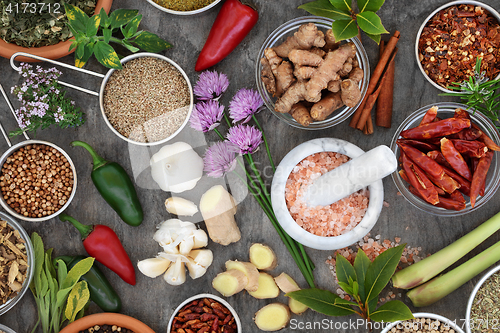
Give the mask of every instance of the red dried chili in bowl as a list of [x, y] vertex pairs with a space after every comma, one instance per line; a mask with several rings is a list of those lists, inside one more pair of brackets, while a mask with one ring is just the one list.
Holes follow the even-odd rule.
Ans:
[[500, 74], [500, 62], [496, 61], [500, 54], [500, 15], [493, 8], [476, 1], [454, 1], [443, 6], [434, 11], [426, 20], [417, 34], [416, 53], [419, 66], [426, 77], [434, 86], [443, 91], [452, 92], [446, 88], [454, 83], [466, 80], [473, 75], [477, 57], [482, 57], [481, 72], [485, 72], [485, 76], [489, 79], [493, 79]]

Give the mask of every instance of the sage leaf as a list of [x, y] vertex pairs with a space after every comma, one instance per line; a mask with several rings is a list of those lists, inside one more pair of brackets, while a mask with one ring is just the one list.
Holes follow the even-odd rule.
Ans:
[[351, 20], [352, 18], [349, 12], [343, 11], [334, 7], [329, 0], [318, 0], [312, 2], [306, 3], [298, 7], [298, 8], [306, 11], [313, 15], [326, 17], [330, 18], [334, 20]]
[[403, 245], [388, 249], [379, 255], [369, 266], [365, 278], [365, 285], [366, 299], [369, 301], [377, 297], [390, 280], [401, 258], [404, 248], [407, 244], [401, 244]]
[[138, 28], [139, 25], [142, 19], [142, 15], [137, 15], [124, 27], [121, 28], [122, 33], [126, 38], [130, 38], [137, 32]]
[[382, 321], [387, 322], [391, 322], [403, 320], [413, 319], [414, 317], [410, 309], [402, 302], [398, 300], [393, 300], [383, 304], [370, 315], [370, 319], [376, 322], [380, 322]]
[[155, 34], [147, 31], [143, 31], [132, 41], [142, 49], [148, 52], [156, 53], [171, 47], [171, 44], [170, 44], [159, 37]]
[[366, 11], [377, 12], [381, 7], [384, 4], [385, 0], [357, 0], [357, 3], [359, 10], [360, 13]]
[[42, 270], [39, 275], [39, 279], [41, 284], [40, 289], [40, 290], [37, 296], [41, 296], [39, 297], [45, 296], [49, 289], [49, 284], [47, 278], [47, 274], [46, 276], [45, 271]]
[[87, 24], [86, 33], [88, 37], [96, 35], [99, 28], [100, 20], [101, 19], [100, 15], [94, 15], [89, 19]]
[[332, 31], [337, 42], [351, 38], [355, 37], [358, 33], [358, 29], [356, 24], [356, 20], [351, 19], [350, 21], [341, 20], [341, 21], [336, 20], [338, 21], [333, 22], [332, 27]]
[[335, 304], [336, 300], [341, 299], [339, 296], [329, 291], [315, 288], [309, 289], [304, 289], [292, 292], [285, 295], [294, 299], [304, 304], [314, 310], [320, 313], [331, 316], [342, 316], [351, 314], [355, 312], [349, 305], [341, 304]]
[[374, 35], [378, 35], [389, 32], [383, 27], [380, 17], [375, 13], [370, 11], [366, 11], [361, 13], [357, 14], [357, 22], [360, 28], [367, 33]]
[[[63, 280], [64, 281], [67, 275], [67, 267], [64, 261], [60, 260], [57, 260], [57, 264], [56, 269], [57, 267], [58, 282], [59, 280], [61, 284]], [[58, 287], [62, 287], [61, 285]]]
[[378, 44], [380, 44], [381, 39], [381, 35], [375, 35], [369, 34], [365, 32], [366, 35], [373, 40]]
[[69, 322], [70, 323], [74, 321], [77, 315], [80, 311], [86, 305], [89, 300], [90, 294], [86, 281], [79, 281], [72, 289], [68, 296], [65, 312], [65, 315]]
[[354, 268], [346, 258], [340, 254], [337, 254], [336, 259], [336, 272], [337, 278], [339, 282], [343, 282], [349, 284], [349, 279], [350, 277], [353, 281], [357, 281], [355, 269]]
[[121, 27], [121, 26], [126, 24], [133, 18], [137, 15], [138, 11], [138, 10], [121, 9], [117, 9], [112, 12], [109, 17], [110, 21], [110, 27], [111, 29], [115, 29]]
[[351, 0], [329, 0], [332, 5], [333, 6], [338, 9], [349, 12], [351, 11]]
[[86, 28], [89, 18], [85, 12], [79, 8], [73, 5], [66, 3], [64, 3], [65, 13], [66, 11], [66, 16], [68, 20], [68, 24], [72, 27], [77, 31], [86, 31]]
[[364, 303], [366, 299], [365, 288], [364, 288], [366, 272], [371, 262], [367, 255], [359, 248], [354, 261], [354, 269], [356, 273], [357, 280], [359, 287], [358, 295], [359, 295], [362, 302]]
[[95, 45], [93, 50], [96, 58], [101, 64], [108, 68], [121, 69], [122, 67], [120, 60], [118, 56], [112, 47], [108, 44], [102, 41], [98, 41]]
[[40, 280], [37, 278], [39, 277], [43, 267], [44, 257], [45, 255], [43, 242], [41, 238], [37, 232], [33, 232], [31, 236], [31, 241], [33, 246], [34, 252], [34, 278], [32, 283], [37, 291], [41, 290]]
[[80, 261], [68, 272], [67, 276], [63, 282], [62, 284], [62, 288], [71, 288], [79, 281], [80, 277], [88, 272], [91, 268], [94, 262], [94, 258], [93, 257], [89, 257]]

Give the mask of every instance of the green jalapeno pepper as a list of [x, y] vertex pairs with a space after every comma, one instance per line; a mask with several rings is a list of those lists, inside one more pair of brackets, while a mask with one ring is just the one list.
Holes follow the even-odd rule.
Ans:
[[106, 201], [118, 214], [123, 221], [132, 226], [137, 226], [141, 224], [143, 219], [143, 211], [133, 183], [128, 175], [121, 165], [115, 162], [107, 161], [97, 154], [91, 146], [84, 142], [80, 141], [73, 141], [70, 145], [84, 147], [91, 155], [93, 159], [93, 169], [91, 175], [92, 181], [101, 195]]
[[[86, 281], [90, 292], [90, 299], [100, 307], [104, 312], [119, 312], [121, 308], [121, 300], [100, 269], [94, 264], [88, 272], [82, 276], [80, 280]], [[67, 266], [68, 271], [80, 261], [88, 257], [79, 255], [77, 256], [61, 256], [54, 259], [55, 262], [59, 259], [63, 260]]]

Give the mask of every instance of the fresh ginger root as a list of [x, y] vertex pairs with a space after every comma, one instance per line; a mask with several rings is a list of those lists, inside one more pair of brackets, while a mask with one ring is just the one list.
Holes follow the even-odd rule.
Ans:
[[265, 306], [258, 311], [255, 315], [254, 320], [256, 325], [260, 330], [265, 331], [277, 331], [285, 327], [288, 323], [290, 319], [290, 313], [288, 308], [286, 305], [279, 303], [272, 303]]
[[292, 61], [295, 65], [308, 66], [312, 66], [316, 67], [320, 65], [323, 61], [323, 58], [320, 56], [307, 50], [302, 50], [296, 49], [291, 51], [290, 50], [289, 57], [290, 61]]
[[[294, 280], [287, 274], [283, 272], [278, 276], [274, 278], [276, 283], [280, 290], [284, 292], [285, 294], [291, 292], [296, 291], [301, 289]], [[290, 297], [289, 302], [289, 307], [292, 312], [296, 314], [301, 314], [307, 310], [308, 306]]]
[[340, 42], [337, 42], [335, 39], [332, 29], [330, 29], [326, 31], [325, 36], [325, 44], [324, 49], [328, 51], [331, 51], [338, 48], [340, 44]]
[[213, 279], [212, 284], [213, 288], [219, 292], [226, 297], [231, 296], [241, 291], [246, 287], [248, 283], [248, 279], [246, 275], [242, 272], [236, 269], [232, 269], [225, 272], [220, 273]]
[[259, 243], [253, 243], [249, 250], [249, 254], [250, 262], [254, 264], [259, 270], [271, 270], [275, 268], [277, 264], [276, 256], [274, 252], [269, 246]]
[[269, 62], [266, 57], [264, 57], [260, 60], [261, 62], [262, 67], [261, 74], [261, 79], [267, 91], [274, 96], [276, 95], [276, 83], [275, 78], [270, 65]]
[[313, 120], [317, 121], [321, 121], [326, 119], [331, 113], [340, 107], [344, 105], [341, 96], [340, 92], [334, 93], [330, 92], [318, 102], [314, 104], [311, 108], [310, 114]]
[[275, 77], [276, 83], [276, 96], [278, 97], [282, 95], [284, 91], [285, 91], [296, 81], [293, 75], [293, 67], [291, 63], [287, 61], [283, 61], [278, 67], [276, 71]]
[[[342, 67], [342, 69], [338, 72], [339, 76], [343, 78], [348, 76], [350, 72], [351, 72], [353, 68], [352, 66], [352, 62], [348, 62], [346, 61]], [[349, 59], [353, 60], [350, 58], [349, 58]]]
[[225, 264], [227, 270], [235, 269], [241, 271], [246, 275], [248, 279], [248, 283], [245, 289], [250, 292], [251, 291], [253, 292], [258, 290], [259, 284], [259, 272], [256, 267], [252, 263], [248, 262], [234, 261], [228, 260]]
[[317, 47], [313, 47], [308, 51], [319, 56], [322, 58], [324, 58], [324, 56], [325, 56], [327, 52], [322, 49]]
[[361, 99], [361, 92], [359, 87], [354, 81], [350, 79], [347, 79], [342, 81], [341, 86], [341, 97], [344, 104], [349, 107], [355, 107], [357, 104]]
[[278, 287], [273, 277], [266, 273], [260, 271], [258, 279], [258, 289], [255, 291], [249, 291], [249, 294], [255, 298], [260, 299], [265, 299], [274, 298], [278, 297], [280, 289]]
[[273, 48], [276, 51], [277, 55], [283, 58], [286, 58], [291, 50], [297, 49], [306, 50], [310, 49], [314, 46], [322, 48], [325, 44], [324, 33], [316, 28], [318, 27], [313, 23], [309, 23], [300, 26], [297, 32], [295, 32], [293, 36], [288, 37], [286, 41], [280, 45]]
[[334, 80], [329, 82], [327, 86], [327, 90], [334, 93], [337, 92], [339, 92], [341, 88], [341, 81], [339, 78], [338, 80]]
[[313, 120], [308, 109], [304, 104], [299, 102], [300, 103], [294, 104], [289, 112], [289, 113], [298, 123], [306, 127], [310, 125], [310, 124]]
[[295, 65], [295, 68], [293, 74], [298, 80], [307, 80], [311, 78], [314, 74], [316, 72], [317, 68], [308, 66]]
[[321, 98], [321, 90], [326, 89], [329, 82], [338, 78], [338, 73], [348, 58], [354, 57], [356, 50], [355, 44], [351, 42], [343, 45], [334, 51], [328, 53], [325, 58], [324, 62], [319, 66], [317, 71], [308, 82], [306, 88], [307, 92], [305, 98], [307, 101], [317, 103]]
[[282, 113], [288, 113], [291, 109], [293, 105], [305, 99], [306, 93], [307, 93], [306, 88], [306, 82], [302, 81], [301, 82], [297, 82], [290, 86], [290, 87], [277, 101], [275, 105], [275, 111]]
[[357, 67], [356, 67], [350, 72], [349, 77], [349, 79], [355, 82], [357, 86], [363, 80], [364, 76], [364, 72], [361, 68]]

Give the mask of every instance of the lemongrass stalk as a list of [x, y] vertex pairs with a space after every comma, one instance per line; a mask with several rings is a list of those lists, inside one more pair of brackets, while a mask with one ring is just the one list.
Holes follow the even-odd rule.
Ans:
[[487, 249], [461, 265], [445, 274], [434, 279], [414, 289], [410, 290], [407, 294], [414, 306], [421, 307], [430, 305], [446, 296], [495, 263], [500, 259], [500, 242], [498, 242]]
[[500, 213], [498, 213], [475, 229], [448, 246], [421, 261], [395, 273], [392, 278], [393, 285], [398, 288], [405, 289], [410, 289], [420, 285], [428, 281], [443, 271], [457, 261], [498, 230], [500, 229]]
[[217, 128], [214, 128], [214, 132], [224, 141], [225, 139], [223, 135], [219, 132]]

